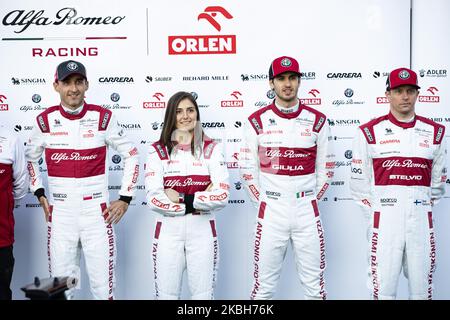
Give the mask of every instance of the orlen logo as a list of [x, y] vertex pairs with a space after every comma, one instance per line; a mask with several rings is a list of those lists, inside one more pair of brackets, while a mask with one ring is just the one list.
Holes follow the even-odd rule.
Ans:
[[8, 99], [7, 98], [7, 97], [1, 94], [0, 95], [0, 111], [8, 111], [8, 104], [4, 103], [4, 100]]
[[239, 153], [237, 152], [235, 153], [233, 153], [232, 158], [230, 162], [226, 162], [228, 170], [229, 169], [235, 169], [239, 168], [238, 161], [239, 157]]
[[321, 105], [321, 98], [316, 97], [320, 94], [320, 91], [316, 89], [312, 89], [307, 93], [309, 94], [314, 98], [308, 98], [300, 99], [300, 102], [305, 105]]
[[221, 107], [243, 107], [244, 105], [244, 104], [243, 100], [240, 100], [240, 96], [242, 96], [242, 94], [238, 91], [233, 91], [230, 95], [235, 99], [233, 100], [227, 100], [221, 101]]
[[143, 103], [143, 108], [146, 109], [152, 109], [165, 108], [166, 104], [166, 102], [165, 101], [161, 101], [164, 96], [165, 95], [159, 92], [157, 92], [152, 96], [154, 99], [154, 101], [144, 102]]
[[[168, 36], [168, 45], [169, 55], [205, 54], [236, 54], [236, 35], [184, 35], [182, 36]], [[198, 21], [202, 20], [206, 21], [219, 32], [221, 31], [222, 27], [216, 18], [217, 18], [218, 14], [222, 17], [229, 20], [234, 17], [224, 8], [220, 6], [209, 6], [204, 9], [204, 11], [198, 15]]]
[[435, 103], [439, 103], [440, 101], [440, 96], [436, 95], [436, 92], [440, 91], [435, 87], [429, 87], [427, 90], [427, 92], [429, 92], [433, 95], [429, 96], [430, 95], [424, 96], [419, 96], [419, 102]]
[[389, 103], [389, 101], [387, 97], [377, 97], [376, 99], [376, 103], [379, 104], [385, 104]]

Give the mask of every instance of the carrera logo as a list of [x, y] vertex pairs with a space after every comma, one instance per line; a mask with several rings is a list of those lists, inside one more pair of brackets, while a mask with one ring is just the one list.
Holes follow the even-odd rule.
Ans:
[[53, 136], [67, 136], [68, 134], [68, 132], [50, 132], [50, 135]]
[[388, 140], [384, 140], [380, 141], [380, 144], [389, 144], [396, 143], [400, 143], [400, 140], [398, 139], [390, 139]]
[[[168, 36], [168, 47], [169, 55], [209, 54], [236, 54], [236, 35], [182, 35], [178, 36]], [[198, 21], [204, 20], [208, 22], [219, 32], [223, 29], [217, 18], [220, 16], [228, 20], [233, 19], [233, 16], [224, 8], [220, 6], [210, 6], [205, 8], [203, 12], [198, 15]]]

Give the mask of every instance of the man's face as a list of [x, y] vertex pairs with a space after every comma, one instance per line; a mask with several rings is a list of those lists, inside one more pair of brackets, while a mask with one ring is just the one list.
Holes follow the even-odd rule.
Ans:
[[300, 79], [297, 73], [290, 72], [286, 72], [277, 76], [269, 81], [272, 89], [273, 89], [276, 95], [276, 101], [283, 105], [287, 105], [297, 101], [297, 97], [298, 91], [300, 84]]
[[413, 116], [415, 109], [415, 105], [419, 93], [418, 89], [413, 86], [408, 85], [404, 85], [390, 90], [385, 93], [390, 103], [391, 112], [392, 111], [396, 112], [395, 113], [407, 116]]
[[66, 79], [54, 82], [54, 88], [60, 95], [62, 105], [69, 108], [74, 110], [82, 105], [85, 97], [85, 93], [88, 89], [89, 85], [87, 80], [81, 75], [74, 74], [67, 77]]

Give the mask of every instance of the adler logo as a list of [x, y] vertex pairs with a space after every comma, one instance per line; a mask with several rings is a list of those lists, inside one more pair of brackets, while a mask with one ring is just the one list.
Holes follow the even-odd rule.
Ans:
[[[211, 54], [236, 54], [236, 35], [177, 35], [168, 37], [168, 51], [169, 55]], [[209, 23], [216, 31], [221, 32], [222, 28], [222, 22], [233, 19], [233, 16], [224, 8], [220, 6], [208, 6], [198, 15], [197, 20], [201, 23]]]

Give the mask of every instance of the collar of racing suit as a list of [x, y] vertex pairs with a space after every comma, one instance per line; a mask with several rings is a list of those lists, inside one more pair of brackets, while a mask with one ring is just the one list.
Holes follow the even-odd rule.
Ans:
[[73, 113], [69, 111], [70, 109], [63, 107], [65, 106], [60, 105], [59, 108], [61, 115], [66, 118], [70, 120], [73, 120], [82, 118], [86, 113], [88, 108], [86, 108], [87, 103], [83, 102], [82, 106], [81, 106], [75, 110], [79, 112], [77, 113]]
[[299, 105], [298, 109], [294, 112], [289, 113], [285, 113], [281, 112], [275, 104], [275, 100], [273, 100], [273, 102], [270, 106], [270, 107], [274, 113], [278, 115], [280, 117], [289, 119], [296, 118], [300, 113], [303, 109], [302, 103], [301, 105], [298, 101]]
[[395, 118], [395, 117], [391, 112], [388, 114], [388, 118], [393, 124], [405, 129], [414, 127], [416, 122], [416, 117], [414, 114], [414, 117], [412, 121], [408, 122], [402, 122]]

